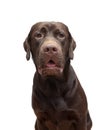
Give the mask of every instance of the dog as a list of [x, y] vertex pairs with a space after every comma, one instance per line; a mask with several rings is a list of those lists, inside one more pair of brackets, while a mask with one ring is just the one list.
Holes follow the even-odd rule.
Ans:
[[91, 130], [92, 124], [92, 123], [88, 109], [88, 106], [86, 96], [84, 91], [70, 63], [74, 56], [73, 52], [76, 47], [76, 43], [73, 38], [67, 26], [64, 24], [60, 22], [39, 22], [32, 26], [30, 31], [24, 43], [24, 48], [26, 52], [26, 59], [29, 60], [30, 58], [30, 53], [32, 56], [32, 58], [36, 68], [36, 72], [34, 76], [33, 82], [32, 99], [32, 107], [34, 111], [37, 118], [36, 120], [35, 127], [36, 130]]

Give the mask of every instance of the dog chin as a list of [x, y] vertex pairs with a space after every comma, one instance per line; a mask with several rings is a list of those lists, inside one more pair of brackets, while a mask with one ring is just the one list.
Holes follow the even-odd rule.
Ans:
[[61, 76], [63, 73], [63, 68], [54, 67], [52, 68], [39, 68], [38, 71], [41, 76], [46, 77], [51, 77], [49, 76], [56, 77], [61, 77]]

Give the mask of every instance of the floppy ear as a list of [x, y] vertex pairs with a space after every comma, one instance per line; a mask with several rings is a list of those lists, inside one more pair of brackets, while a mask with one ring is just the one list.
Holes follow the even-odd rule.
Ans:
[[73, 59], [74, 55], [74, 53], [73, 52], [76, 47], [76, 43], [73, 38], [72, 38], [69, 49], [69, 58], [72, 59]]
[[24, 44], [24, 48], [26, 52], [26, 59], [29, 60], [30, 58], [30, 46], [28, 42], [28, 38], [26, 38], [26, 41], [25, 39], [23, 46]]

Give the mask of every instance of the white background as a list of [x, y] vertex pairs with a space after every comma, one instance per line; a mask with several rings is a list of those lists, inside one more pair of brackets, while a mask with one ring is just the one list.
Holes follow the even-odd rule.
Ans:
[[104, 98], [104, 53], [104, 5], [103, 0], [42, 0], [1, 0], [0, 3], [0, 130], [33, 130], [34, 128], [35, 116], [31, 107], [31, 97], [33, 77], [35, 71], [35, 67], [31, 59], [28, 63], [25, 58], [25, 52], [23, 48], [23, 43], [25, 39], [29, 32], [31, 26], [35, 23], [39, 21], [59, 21], [63, 22], [67, 25], [75, 40], [77, 44], [77, 47], [74, 53], [75, 55], [72, 64], [85, 91], [87, 96], [89, 106], [89, 110], [93, 121], [93, 126], [92, 130], [104, 130]]

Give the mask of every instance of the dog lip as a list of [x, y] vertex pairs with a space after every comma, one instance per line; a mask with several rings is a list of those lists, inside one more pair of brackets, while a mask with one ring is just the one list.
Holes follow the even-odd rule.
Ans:
[[[51, 72], [57, 71], [61, 73], [63, 72], [63, 66], [62, 66], [58, 64], [57, 63], [55, 60], [51, 59], [49, 59], [45, 64], [44, 66], [40, 66], [38, 67], [38, 71], [41, 75], [45, 75], [42, 73], [46, 72], [44, 73], [48, 72], [46, 73], [53, 71]], [[51, 75], [51, 74], [50, 73], [50, 75]]]
[[56, 64], [53, 60], [49, 60], [47, 64], [46, 63], [46, 67], [56, 67]]

